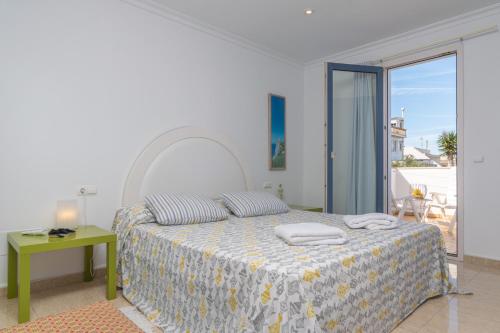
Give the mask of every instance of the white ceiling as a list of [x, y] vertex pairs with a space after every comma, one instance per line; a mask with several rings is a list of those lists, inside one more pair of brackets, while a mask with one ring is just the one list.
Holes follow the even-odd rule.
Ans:
[[[476, 9], [500, 2], [500, 0], [154, 0], [172, 9], [218, 29], [237, 35], [301, 62], [306, 62], [426, 25]], [[310, 16], [304, 15], [304, 8], [312, 8], [316, 11]]]

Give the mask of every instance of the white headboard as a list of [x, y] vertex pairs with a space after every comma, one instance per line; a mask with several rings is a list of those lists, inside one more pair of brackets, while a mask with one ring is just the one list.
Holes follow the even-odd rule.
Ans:
[[252, 185], [242, 159], [236, 148], [225, 138], [219, 134], [205, 129], [190, 127], [181, 127], [162, 134], [145, 147], [134, 163], [130, 171], [125, 184], [122, 201], [122, 206], [128, 206], [142, 200], [149, 193], [168, 192], [196, 193], [215, 198], [220, 193], [226, 191], [241, 191], [251, 189]]

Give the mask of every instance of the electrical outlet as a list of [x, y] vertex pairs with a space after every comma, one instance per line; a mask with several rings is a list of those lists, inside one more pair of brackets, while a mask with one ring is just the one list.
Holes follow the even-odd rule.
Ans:
[[77, 191], [77, 195], [83, 196], [92, 195], [96, 195], [97, 193], [97, 186], [95, 185], [82, 185], [78, 187]]
[[271, 189], [273, 188], [273, 184], [270, 182], [264, 182], [263, 184], [263, 188], [267, 190]]

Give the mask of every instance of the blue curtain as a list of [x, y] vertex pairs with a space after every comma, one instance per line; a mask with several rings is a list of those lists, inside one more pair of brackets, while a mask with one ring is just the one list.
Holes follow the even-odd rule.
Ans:
[[376, 211], [376, 154], [375, 125], [376, 95], [375, 91], [376, 83], [376, 75], [372, 73], [354, 73], [354, 94], [352, 138], [350, 153], [351, 165], [348, 175], [349, 179], [347, 209], [347, 214], [362, 214]]

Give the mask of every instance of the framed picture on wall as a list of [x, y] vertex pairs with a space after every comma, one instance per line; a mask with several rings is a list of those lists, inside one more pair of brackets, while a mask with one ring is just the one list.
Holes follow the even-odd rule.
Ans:
[[269, 166], [270, 170], [286, 170], [286, 102], [285, 97], [273, 94], [268, 94], [269, 132]]

